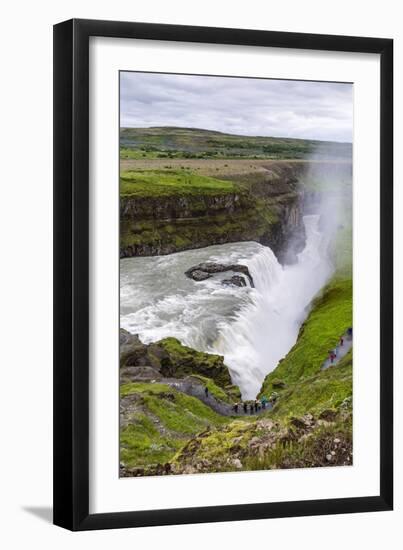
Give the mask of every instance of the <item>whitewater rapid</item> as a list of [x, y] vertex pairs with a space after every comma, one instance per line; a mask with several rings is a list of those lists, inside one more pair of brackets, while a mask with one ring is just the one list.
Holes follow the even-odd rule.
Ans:
[[[120, 269], [120, 304], [121, 326], [133, 333], [138, 334], [144, 343], [149, 343], [168, 336], [176, 337], [184, 344], [201, 351], [221, 354], [230, 370], [232, 381], [240, 387], [243, 399], [253, 399], [259, 391], [264, 377], [273, 370], [294, 344], [300, 327], [307, 315], [311, 300], [327, 281], [332, 272], [332, 266], [327, 255], [329, 240], [319, 229], [319, 215], [304, 216], [306, 235], [306, 246], [298, 256], [297, 263], [289, 266], [281, 266], [271, 249], [254, 242], [229, 243], [157, 257], [133, 258], [121, 260]], [[247, 264], [256, 288], [223, 286], [221, 280], [229, 277], [227, 272], [204, 281], [196, 282], [184, 275], [185, 271], [191, 267], [205, 261]]]

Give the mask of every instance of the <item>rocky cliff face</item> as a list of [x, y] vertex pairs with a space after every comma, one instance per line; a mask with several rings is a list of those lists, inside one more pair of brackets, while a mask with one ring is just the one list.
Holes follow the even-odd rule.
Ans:
[[277, 163], [271, 163], [267, 169], [263, 168], [260, 174], [254, 174], [250, 182], [244, 172], [240, 177], [231, 173], [231, 179], [239, 184], [239, 192], [213, 194], [201, 196], [197, 195], [161, 197], [122, 197], [120, 207], [121, 232], [120, 257], [145, 256], [167, 254], [184, 250], [231, 242], [254, 240], [271, 247], [281, 262], [292, 262], [295, 258], [295, 253], [303, 248], [305, 238], [302, 220], [302, 191], [297, 179], [304, 168], [303, 163]]
[[121, 379], [125, 381], [145, 381], [150, 379], [173, 378], [182, 378], [189, 375], [199, 375], [211, 379], [214, 383], [223, 388], [233, 388], [229, 371], [223, 360], [223, 356], [200, 352], [188, 347], [184, 346], [175, 338], [167, 338], [148, 345], [142, 343], [137, 335], [132, 335], [124, 329], [120, 329], [120, 353]]

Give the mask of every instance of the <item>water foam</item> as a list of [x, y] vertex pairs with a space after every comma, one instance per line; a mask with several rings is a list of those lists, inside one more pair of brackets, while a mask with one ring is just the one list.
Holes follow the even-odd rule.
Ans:
[[[319, 215], [304, 216], [307, 237], [305, 249], [299, 254], [297, 263], [290, 266], [281, 266], [271, 249], [254, 242], [235, 243], [215, 246], [160, 257], [124, 259], [121, 263], [121, 326], [138, 335], [145, 344], [169, 336], [174, 336], [184, 344], [199, 350], [223, 355], [234, 383], [239, 385], [244, 399], [254, 398], [258, 391], [265, 376], [274, 369], [296, 341], [299, 329], [308, 312], [308, 307], [313, 297], [325, 283], [333, 269], [326, 255], [328, 240], [318, 229]], [[219, 276], [197, 283], [183, 275], [187, 269], [203, 261], [246, 264], [253, 277], [256, 288], [239, 288], [223, 286]]]

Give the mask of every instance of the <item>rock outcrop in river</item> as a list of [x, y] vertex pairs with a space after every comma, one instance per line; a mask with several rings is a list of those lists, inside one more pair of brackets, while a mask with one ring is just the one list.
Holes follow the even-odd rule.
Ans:
[[[196, 281], [201, 281], [211, 277], [218, 273], [229, 272], [242, 273], [248, 280], [251, 287], [254, 287], [253, 279], [247, 266], [240, 264], [223, 264], [211, 262], [205, 262], [189, 268], [185, 273], [186, 276]], [[231, 284], [235, 286], [247, 286], [244, 277], [234, 276], [229, 279], [223, 280], [223, 284]]]

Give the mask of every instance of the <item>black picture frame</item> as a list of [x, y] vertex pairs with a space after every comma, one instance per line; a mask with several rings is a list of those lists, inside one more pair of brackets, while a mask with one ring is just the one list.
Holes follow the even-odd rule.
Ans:
[[[321, 35], [251, 30], [72, 19], [54, 26], [54, 524], [72, 530], [83, 530], [209, 522], [392, 510], [393, 502], [393, 45], [392, 39]], [[380, 491], [377, 495], [351, 498], [234, 505], [94, 514], [89, 513], [89, 228], [89, 42], [92, 36], [302, 49], [370, 53], [380, 54], [381, 61], [380, 188], [381, 201], [380, 376]]]

